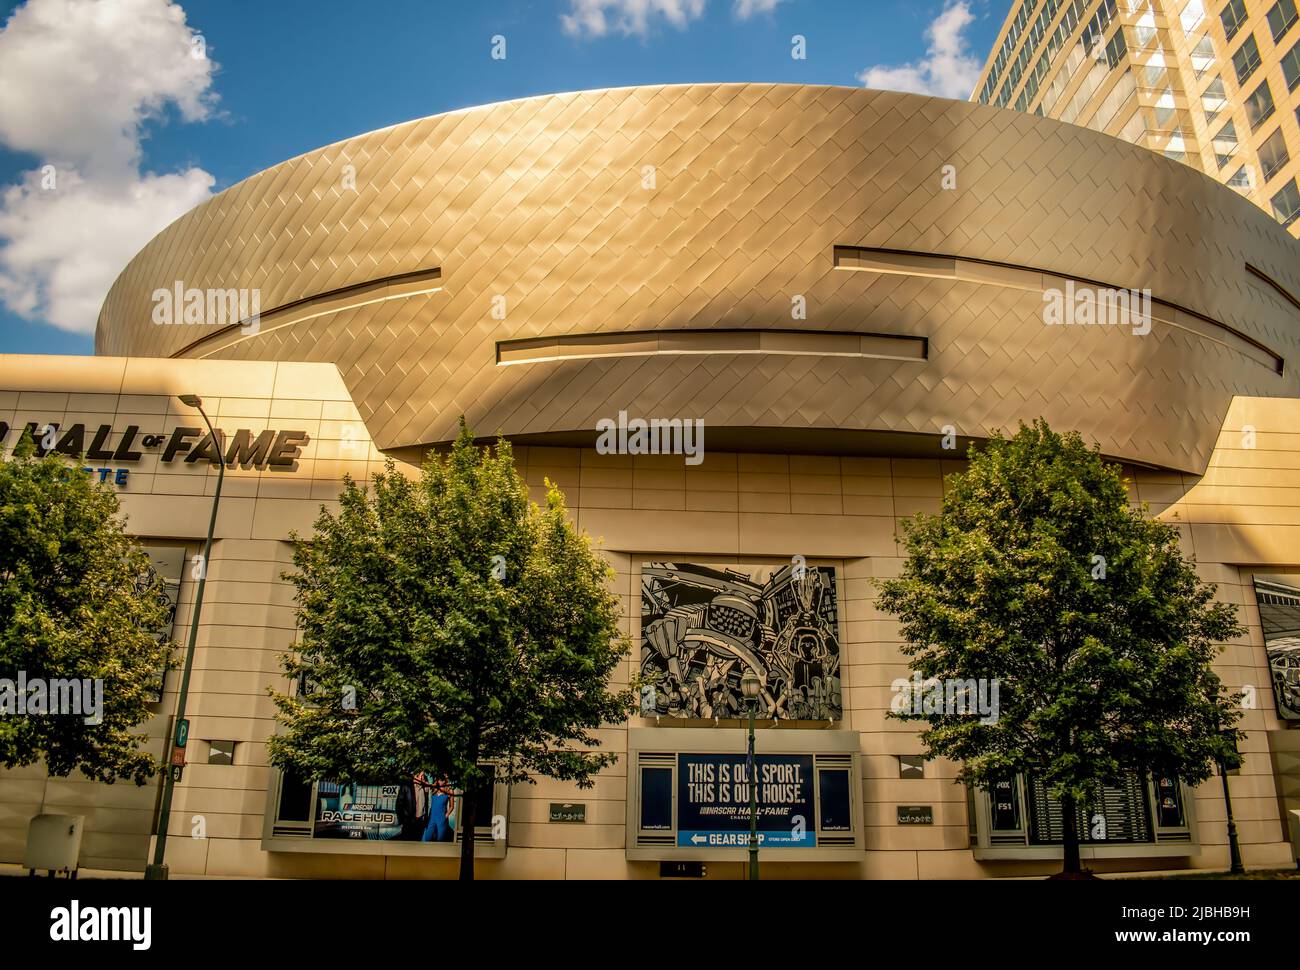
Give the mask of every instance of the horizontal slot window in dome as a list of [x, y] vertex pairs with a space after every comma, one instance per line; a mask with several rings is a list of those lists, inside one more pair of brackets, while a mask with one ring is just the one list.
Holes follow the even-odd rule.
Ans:
[[669, 355], [734, 354], [768, 354], [802, 356], [828, 356], [923, 361], [928, 357], [928, 338], [902, 335], [782, 330], [654, 330], [548, 336], [501, 341], [497, 343], [497, 365], [512, 365], [562, 360]]

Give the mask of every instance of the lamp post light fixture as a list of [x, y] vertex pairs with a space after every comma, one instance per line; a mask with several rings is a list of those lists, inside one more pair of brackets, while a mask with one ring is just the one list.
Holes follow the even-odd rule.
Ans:
[[[184, 719], [206, 581], [224, 476], [225, 465], [223, 445], [204, 410], [200, 396], [189, 394], [178, 396], [182, 403], [199, 411], [210, 434], [217, 457], [219, 469], [206, 539], [201, 560], [189, 634], [174, 724], [179, 725]], [[168, 870], [164, 861], [171, 806], [175, 784], [171, 767], [171, 754], [176, 742], [175, 732], [171, 731], [169, 736], [162, 798], [160, 802], [156, 844], [153, 863], [146, 867], [145, 879], [162, 880], [168, 879]]]
[[742, 694], [746, 702], [748, 714], [748, 748], [747, 769], [750, 798], [750, 831], [748, 852], [749, 856], [748, 878], [752, 881], [759, 880], [758, 857], [757, 811], [757, 772], [755, 754], [755, 718], [758, 699], [761, 691], [762, 683], [756, 673], [747, 669], [741, 679]]

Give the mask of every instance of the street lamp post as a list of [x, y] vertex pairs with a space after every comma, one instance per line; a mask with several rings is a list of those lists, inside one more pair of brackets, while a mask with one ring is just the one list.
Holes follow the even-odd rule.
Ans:
[[757, 703], [761, 688], [761, 681], [752, 670], [746, 670], [741, 681], [742, 693], [746, 701], [748, 712], [748, 775], [750, 799], [750, 812], [749, 861], [748, 878], [752, 881], [759, 880], [758, 857], [757, 811], [757, 769], [755, 755], [755, 719]]
[[[1232, 807], [1228, 777], [1229, 768], [1226, 756], [1220, 755], [1218, 762], [1224, 794], [1230, 857], [1230, 871], [1234, 874], [1241, 874], [1245, 872], [1239, 844], [1238, 834]], [[1235, 730], [1227, 730], [1222, 732], [1232, 745], [1234, 753], [1233, 759], [1239, 765], [1239, 757], [1235, 753], [1237, 751]]]
[[[182, 403], [199, 411], [207, 427], [218, 458], [219, 469], [206, 539], [202, 556], [174, 724], [178, 726], [185, 717], [186, 706], [206, 581], [225, 470], [225, 462], [220, 441], [203, 407], [201, 397], [190, 394], [178, 396]], [[175, 744], [175, 730], [168, 740], [163, 792], [159, 810], [158, 831], [153, 863], [146, 867], [145, 879], [164, 880], [168, 878], [168, 870], [164, 861], [174, 783], [170, 765], [172, 748]]]

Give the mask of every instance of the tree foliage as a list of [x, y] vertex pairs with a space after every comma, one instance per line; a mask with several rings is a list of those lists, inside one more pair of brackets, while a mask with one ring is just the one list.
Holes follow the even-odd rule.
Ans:
[[[545, 508], [530, 501], [507, 441], [480, 450], [463, 422], [459, 436], [449, 454], [429, 456], [417, 481], [398, 473], [391, 461], [369, 488], [347, 480], [336, 513], [322, 509], [312, 540], [296, 544], [294, 560], [301, 642], [284, 667], [290, 678], [307, 678], [313, 687], [306, 695], [274, 694], [284, 731], [269, 742], [273, 763], [302, 777], [391, 784], [426, 769], [463, 791], [462, 826], [472, 825], [474, 794], [489, 776], [506, 783], [531, 782], [537, 774], [590, 786], [594, 774], [615, 761], [616, 755], [597, 752], [596, 727], [625, 720], [633, 705], [632, 689], [609, 690], [610, 677], [627, 654], [629, 641], [619, 632], [620, 605], [609, 585], [614, 572], [569, 521], [562, 495], [549, 481]], [[472, 877], [473, 839], [464, 839], [461, 876]]]
[[1224, 735], [1239, 719], [1238, 697], [1228, 697], [1210, 665], [1222, 642], [1243, 634], [1232, 605], [1214, 602], [1214, 587], [1202, 581], [1180, 550], [1178, 530], [1131, 505], [1120, 471], [1074, 434], [1059, 435], [1040, 421], [1007, 439], [998, 434], [971, 455], [967, 472], [950, 476], [940, 515], [920, 515], [905, 525], [906, 561], [900, 577], [880, 582], [879, 608], [899, 617], [911, 668], [923, 677], [943, 681], [998, 680], [1000, 704], [995, 724], [952, 710], [920, 716], [930, 723], [921, 736], [930, 756], [942, 755], [960, 762], [963, 781], [981, 786], [1025, 772], [1041, 776], [1066, 807], [1066, 869], [1077, 868], [1077, 839], [1072, 847], [1073, 805], [1084, 805], [1097, 782], [1116, 782], [1124, 771], [1166, 771], [1194, 784], [1205, 780], [1226, 748]]
[[143, 785], [159, 766], [140, 746], [146, 736], [133, 730], [151, 715], [149, 704], [175, 644], [158, 636], [171, 612], [165, 586], [138, 545], [126, 535], [115, 492], [56, 455], [37, 457], [30, 435], [25, 432], [11, 457], [0, 461], [0, 677], [10, 682], [103, 679], [101, 724], [86, 724], [84, 717], [69, 713], [0, 716], [0, 763], [7, 768], [31, 764], [43, 758], [50, 775], [65, 776], [77, 768], [92, 779], [111, 782], [124, 777]]

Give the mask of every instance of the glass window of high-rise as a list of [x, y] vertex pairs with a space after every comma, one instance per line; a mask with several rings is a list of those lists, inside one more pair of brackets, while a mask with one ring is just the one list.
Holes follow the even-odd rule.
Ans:
[[1140, 50], [1155, 46], [1155, 43], [1158, 39], [1158, 30], [1156, 26], [1153, 12], [1148, 6], [1133, 24], [1136, 47]]
[[1296, 22], [1298, 16], [1295, 0], [1278, 0], [1267, 13], [1267, 20], [1275, 42], [1281, 39]]
[[1256, 129], [1274, 113], [1275, 106], [1268, 82], [1264, 80], [1246, 100], [1245, 106], [1252, 130]]
[[1273, 133], [1259, 148], [1259, 158], [1264, 182], [1268, 181], [1286, 165], [1289, 160], [1289, 155], [1286, 143], [1281, 128], [1277, 128]]
[[1300, 84], [1300, 40], [1281, 58], [1281, 65], [1288, 89], [1294, 91]]
[[1199, 78], [1215, 64], [1215, 52], [1211, 36], [1207, 34], [1201, 37], [1193, 49], [1190, 57], [1196, 77]]
[[1230, 187], [1239, 191], [1248, 190], [1252, 187], [1250, 172], [1247, 166], [1242, 166], [1237, 171], [1226, 183]]
[[1205, 89], [1201, 96], [1202, 108], [1208, 122], [1212, 121], [1226, 105], [1227, 98], [1225, 89], [1221, 77], [1216, 76]]
[[1168, 130], [1171, 122], [1177, 116], [1177, 105], [1171, 88], [1167, 86], [1160, 93], [1153, 106], [1154, 110], [1156, 129], [1162, 131]]
[[1249, 35], [1233, 55], [1233, 62], [1238, 82], [1244, 84], [1260, 65], [1261, 59], [1257, 43], [1253, 35]]
[[1148, 87], [1153, 87], [1163, 79], [1167, 70], [1167, 65], [1163, 53], [1155, 52], [1150, 56], [1144, 69], [1144, 84]]
[[1239, 145], [1234, 123], [1230, 120], [1214, 138], [1213, 145], [1217, 162], [1220, 167], [1226, 166], [1235, 156]]
[[1227, 39], [1232, 39], [1245, 21], [1247, 17], [1244, 0], [1231, 0], [1220, 13]]
[[1288, 226], [1300, 216], [1300, 189], [1295, 178], [1292, 178], [1286, 186], [1272, 198], [1271, 202], [1275, 216], [1284, 226]]
[[1108, 68], [1113, 69], [1119, 65], [1127, 53], [1127, 46], [1124, 32], [1122, 28], [1117, 30], [1115, 34], [1106, 45], [1105, 52]]

